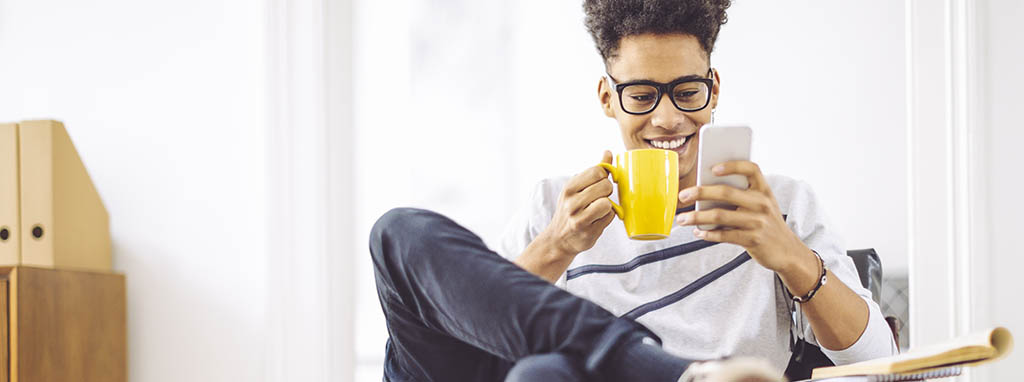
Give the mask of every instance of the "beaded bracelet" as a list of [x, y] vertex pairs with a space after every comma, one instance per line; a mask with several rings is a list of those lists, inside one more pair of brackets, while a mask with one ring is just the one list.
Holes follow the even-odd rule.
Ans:
[[821, 275], [815, 287], [804, 296], [793, 296], [792, 298], [794, 302], [801, 303], [806, 303], [816, 294], [819, 289], [827, 283], [827, 269], [822, 258], [816, 251], [812, 250], [815, 255], [819, 261], [821, 268]]

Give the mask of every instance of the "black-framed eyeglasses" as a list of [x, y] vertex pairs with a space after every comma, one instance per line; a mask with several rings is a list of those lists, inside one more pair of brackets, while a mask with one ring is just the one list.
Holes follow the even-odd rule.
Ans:
[[710, 102], [713, 84], [713, 69], [709, 69], [707, 78], [683, 78], [667, 83], [661, 83], [652, 81], [642, 80], [619, 84], [609, 73], [608, 78], [612, 87], [617, 91], [622, 110], [629, 114], [640, 115], [648, 113], [657, 108], [664, 94], [669, 94], [672, 103], [678, 110], [686, 112], [694, 112], [706, 108]]

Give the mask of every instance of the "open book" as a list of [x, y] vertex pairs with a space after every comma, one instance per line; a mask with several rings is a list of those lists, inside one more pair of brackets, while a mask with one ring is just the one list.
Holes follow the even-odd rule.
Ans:
[[813, 379], [845, 376], [868, 375], [883, 375], [918, 372], [941, 367], [960, 365], [974, 365], [994, 361], [1007, 355], [1013, 347], [1013, 341], [1011, 333], [1006, 328], [998, 327], [989, 330], [960, 337], [945, 343], [913, 349], [904, 354], [841, 366], [827, 367], [814, 369], [812, 375]]

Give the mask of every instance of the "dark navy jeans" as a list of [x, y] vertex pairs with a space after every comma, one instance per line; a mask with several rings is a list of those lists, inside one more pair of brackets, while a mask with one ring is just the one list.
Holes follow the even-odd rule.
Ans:
[[635, 321], [618, 317], [589, 301], [575, 296], [526, 271], [487, 248], [479, 237], [446, 217], [426, 210], [404, 208], [391, 210], [380, 218], [371, 230], [370, 245], [378, 294], [387, 322], [390, 338], [387, 344], [384, 374], [384, 381], [582, 381], [597, 381], [612, 349], [639, 336], [658, 337]]

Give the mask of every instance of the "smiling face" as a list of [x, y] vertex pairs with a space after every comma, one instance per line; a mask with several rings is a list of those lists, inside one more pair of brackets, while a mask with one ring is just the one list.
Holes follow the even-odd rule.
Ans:
[[[618, 122], [623, 142], [627, 150], [650, 148], [668, 149], [679, 153], [679, 183], [680, 189], [696, 185], [696, 161], [700, 127], [710, 122], [712, 111], [717, 105], [719, 90], [719, 77], [715, 70], [710, 102], [705, 109], [693, 112], [685, 112], [676, 108], [666, 93], [653, 111], [638, 116], [624, 112], [619, 103], [619, 95], [606, 79], [601, 78], [597, 93], [605, 114]], [[695, 36], [683, 34], [643, 34], [624, 37], [620, 42], [617, 55], [608, 59], [607, 70], [618, 84], [644, 80], [666, 83], [685, 77], [707, 78], [709, 71], [709, 57]]]

